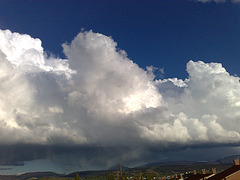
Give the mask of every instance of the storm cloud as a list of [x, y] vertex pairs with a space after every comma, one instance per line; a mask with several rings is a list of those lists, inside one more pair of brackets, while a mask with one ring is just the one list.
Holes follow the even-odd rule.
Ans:
[[[43, 150], [47, 153], [37, 153], [29, 159], [42, 158], [52, 154], [60, 154], [74, 148], [86, 150], [77, 153], [84, 157], [83, 152], [91, 152], [86, 161], [93, 161], [93, 157], [100, 157], [99, 154], [105, 154], [99, 159], [94, 159], [102, 165], [108, 158], [109, 164], [116, 162], [120, 159], [131, 160], [133, 161], [143, 156], [148, 157], [153, 152], [164, 151], [168, 149], [175, 150], [188, 147], [201, 146], [214, 146], [239, 145], [240, 139], [240, 88], [239, 77], [230, 75], [220, 63], [209, 63], [189, 61], [186, 69], [189, 75], [185, 80], [175, 78], [165, 79], [155, 79], [153, 67], [147, 70], [141, 68], [127, 57], [127, 53], [117, 47], [117, 43], [110, 37], [90, 31], [80, 32], [71, 43], [62, 44], [66, 58], [62, 59], [46, 54], [39, 39], [35, 39], [26, 34], [13, 33], [9, 30], [0, 30], [0, 145], [8, 147], [14, 147], [19, 144], [23, 147], [40, 147], [44, 149], [48, 147], [61, 147], [62, 151], [50, 150]], [[15, 158], [1, 163], [4, 164], [23, 159]]]

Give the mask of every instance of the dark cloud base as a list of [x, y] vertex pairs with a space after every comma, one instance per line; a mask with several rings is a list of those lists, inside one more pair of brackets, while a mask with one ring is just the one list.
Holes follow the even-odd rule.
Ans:
[[79, 170], [94, 169], [107, 169], [115, 164], [120, 163], [132, 167], [148, 163], [153, 163], [173, 161], [190, 160], [197, 161], [216, 160], [225, 156], [238, 154], [238, 150], [232, 150], [236, 147], [240, 146], [240, 144], [212, 144], [208, 143], [208, 144], [188, 146], [179, 146], [177, 149], [175, 144], [171, 145], [166, 148], [162, 148], [161, 146], [132, 147], [103, 147], [88, 145], [83, 146], [49, 145], [27, 144], [3, 145], [0, 146], [0, 165], [7, 166], [24, 166], [24, 161], [30, 161], [40, 159], [49, 159], [55, 164], [63, 167], [67, 165], [79, 166]]

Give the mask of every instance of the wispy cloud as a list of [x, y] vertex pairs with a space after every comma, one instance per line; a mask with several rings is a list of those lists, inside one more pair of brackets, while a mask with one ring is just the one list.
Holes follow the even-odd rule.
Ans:
[[189, 61], [187, 65], [188, 78], [184, 80], [175, 78], [169, 79], [155, 79], [152, 66], [147, 72], [128, 58], [126, 52], [117, 48], [117, 43], [110, 37], [92, 31], [79, 33], [72, 42], [63, 44], [63, 50], [67, 58], [61, 59], [46, 55], [39, 39], [32, 38], [28, 35], [24, 35], [6, 30], [0, 30], [0, 115], [0, 144], [10, 146], [16, 144], [37, 144], [43, 146], [56, 146], [67, 147], [71, 146], [111, 148], [116, 150], [117, 156], [124, 159], [136, 158], [149, 149], [163, 150], [168, 148], [175, 149], [197, 145], [213, 144], [217, 145], [238, 144], [240, 140], [239, 127], [240, 88], [239, 77], [232, 76], [224, 69], [220, 63], [209, 63]]

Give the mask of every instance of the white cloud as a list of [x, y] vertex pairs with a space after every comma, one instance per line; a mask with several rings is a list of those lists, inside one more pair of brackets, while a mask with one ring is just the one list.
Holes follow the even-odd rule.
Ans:
[[240, 90], [239, 77], [232, 76], [224, 69], [220, 63], [189, 62], [186, 67], [190, 77], [184, 80], [175, 78], [159, 80], [154, 80], [153, 67], [145, 71], [127, 57], [125, 52], [116, 48], [117, 44], [112, 38], [91, 31], [79, 33], [70, 44], [64, 44], [63, 46], [67, 59], [65, 60], [45, 56], [40, 39], [34, 39], [27, 35], [23, 35], [6, 30], [0, 32], [0, 122], [0, 144], [24, 143], [51, 144], [60, 144], [97, 145], [102, 147], [127, 146], [134, 148], [142, 146], [155, 146], [163, 148], [174, 144], [184, 146], [199, 145], [209, 143], [223, 144], [240, 142], [239, 128], [240, 122], [239, 106], [240, 102]]
[[[162, 94], [164, 99], [167, 103], [173, 114], [184, 114], [185, 124], [190, 132], [192, 121], [195, 121], [200, 123], [195, 129], [199, 128], [204, 126], [206, 136], [205, 140], [216, 142], [226, 142], [232, 138], [232, 141], [239, 142], [239, 131], [237, 127], [240, 125], [238, 108], [240, 91], [239, 77], [232, 76], [224, 69], [220, 63], [210, 63], [208, 64], [201, 61], [197, 62], [190, 61], [187, 65], [187, 70], [189, 74], [189, 78], [184, 81], [173, 79], [158, 81], [159, 90]], [[205, 133], [200, 132], [199, 137], [204, 134]], [[193, 118], [197, 120], [188, 119]]]
[[81, 33], [72, 41], [71, 45], [63, 44], [64, 52], [69, 60], [69, 66], [77, 72], [73, 77], [74, 85], [69, 99], [70, 103], [74, 103], [75, 105], [80, 101], [84, 101], [85, 106], [92, 112], [97, 111], [101, 111], [110, 113], [123, 112], [131, 112], [139, 110], [143, 108], [156, 107], [161, 104], [161, 96], [157, 91], [152, 81], [152, 77], [148, 76], [147, 72], [140, 68], [134, 63], [126, 57], [126, 53], [123, 51], [117, 51], [116, 46], [117, 44], [109, 37], [91, 31], [89, 32]]

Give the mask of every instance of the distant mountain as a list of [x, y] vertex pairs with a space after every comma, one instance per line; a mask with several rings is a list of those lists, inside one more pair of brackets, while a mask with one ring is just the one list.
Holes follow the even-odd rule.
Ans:
[[240, 160], [240, 155], [235, 155], [231, 156], [228, 156], [218, 160], [216, 162], [220, 164], [233, 164], [233, 160], [238, 159]]
[[23, 180], [34, 177], [36, 178], [49, 177], [63, 177], [64, 175], [52, 172], [29, 172], [31, 173], [27, 173], [19, 175], [17, 179], [19, 180]]
[[116, 164], [108, 169], [109, 170], [120, 170], [120, 166], [122, 169], [129, 169], [129, 168], [118, 163], [119, 164]]
[[101, 170], [99, 171], [80, 171], [71, 173], [65, 176], [66, 177], [76, 177], [74, 176], [78, 173], [80, 177], [85, 177], [96, 176], [100, 176], [105, 175], [111, 172], [111, 170]]
[[145, 164], [138, 167], [150, 167], [154, 166], [169, 165], [189, 165], [206, 164], [233, 164], [233, 160], [238, 159], [240, 160], [240, 155], [234, 155], [232, 156], [228, 156], [221, 159], [219, 159], [215, 161], [170, 161], [155, 163], [153, 163]]
[[17, 176], [11, 175], [0, 175], [0, 179], [3, 180], [16, 180], [17, 178]]
[[209, 161], [201, 161], [203, 162], [195, 161], [182, 161], [151, 163], [140, 166], [133, 168], [129, 168], [118, 163], [107, 170], [95, 171], [80, 171], [71, 173], [67, 175], [60, 174], [52, 172], [34, 172], [22, 174], [17, 176], [18, 175], [0, 175], [0, 180], [24, 180], [32, 178], [54, 177], [75, 177], [76, 173], [78, 173], [80, 177], [95, 177], [104, 176], [117, 170], [120, 170], [121, 165], [122, 169], [127, 171], [128, 172], [135, 172], [140, 170], [142, 172], [148, 172], [151, 168], [151, 171], [161, 172], [168, 173], [170, 172], [175, 173], [185, 172], [193, 170], [210, 169], [214, 167], [220, 170], [226, 169], [232, 166], [234, 158], [235, 159], [240, 159], [240, 155], [235, 155], [233, 156], [228, 156], [213, 162]]
[[0, 175], [0, 179], [3, 180], [24, 180], [32, 178], [36, 178], [39, 179], [37, 178], [50, 177], [62, 177], [65, 175], [55, 173], [53, 172], [29, 172], [31, 173], [26, 173], [16, 176], [18, 175]]
[[150, 167], [155, 166], [170, 165], [187, 165], [202, 164], [212, 164], [215, 162], [201, 161], [171, 161], [167, 162], [163, 162], [155, 163], [145, 164], [138, 167]]

